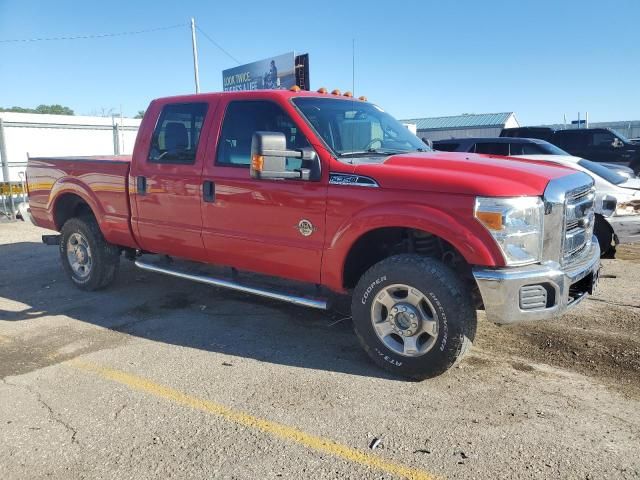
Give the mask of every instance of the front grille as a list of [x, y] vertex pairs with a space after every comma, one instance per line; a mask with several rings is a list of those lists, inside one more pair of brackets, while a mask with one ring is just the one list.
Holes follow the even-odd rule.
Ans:
[[586, 185], [568, 192], [566, 196], [566, 207], [563, 248], [563, 263], [568, 263], [580, 257], [582, 253], [590, 247], [592, 239], [595, 218], [594, 214], [595, 196], [595, 188], [591, 185]]

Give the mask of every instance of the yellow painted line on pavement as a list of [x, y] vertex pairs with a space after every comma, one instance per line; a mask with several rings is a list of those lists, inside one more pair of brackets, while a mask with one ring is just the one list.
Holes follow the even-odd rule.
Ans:
[[266, 433], [285, 440], [296, 443], [319, 452], [329, 454], [360, 465], [383, 471], [396, 476], [414, 480], [435, 480], [435, 476], [424, 471], [404, 466], [358, 450], [325, 438], [306, 433], [296, 428], [257, 417], [208, 400], [201, 399], [141, 377], [123, 371], [75, 359], [70, 360], [67, 364], [84, 371], [95, 373], [99, 376], [136, 390], [198, 410], [219, 416], [231, 422]]

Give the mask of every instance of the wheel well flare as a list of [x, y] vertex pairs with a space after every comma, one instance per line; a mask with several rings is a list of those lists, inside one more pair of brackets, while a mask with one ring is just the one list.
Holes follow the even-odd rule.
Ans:
[[61, 229], [65, 222], [71, 218], [79, 217], [83, 215], [88, 215], [95, 216], [89, 204], [80, 196], [74, 193], [64, 193], [55, 202], [53, 213], [54, 222], [58, 230]]
[[471, 268], [462, 255], [447, 241], [433, 234], [417, 229], [402, 227], [382, 227], [370, 231], [361, 236], [352, 246], [344, 262], [343, 279], [343, 286], [347, 289], [353, 289], [361, 276], [373, 265], [390, 256], [405, 253], [413, 253], [437, 259], [457, 271], [470, 276]]

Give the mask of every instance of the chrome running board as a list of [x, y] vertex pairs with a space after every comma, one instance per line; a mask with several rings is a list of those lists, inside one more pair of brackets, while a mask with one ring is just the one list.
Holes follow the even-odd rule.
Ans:
[[301, 306], [323, 310], [327, 310], [327, 300], [309, 298], [281, 293], [264, 289], [246, 286], [232, 281], [201, 275], [187, 273], [144, 262], [140, 260], [136, 260], [135, 265], [139, 268], [144, 270], [163, 274], [214, 286], [234, 290], [259, 296], [286, 302]]

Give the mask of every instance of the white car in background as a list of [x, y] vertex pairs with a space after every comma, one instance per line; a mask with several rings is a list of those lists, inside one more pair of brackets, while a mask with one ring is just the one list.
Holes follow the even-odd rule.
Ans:
[[[499, 137], [501, 138], [462, 138], [434, 141], [433, 146], [434, 150], [454, 151], [507, 156], [523, 159], [550, 162], [567, 166], [587, 173], [594, 178], [596, 191], [596, 218], [594, 232], [599, 242], [603, 258], [613, 258], [615, 254], [615, 245], [622, 243], [640, 242], [640, 178], [630, 178], [602, 164], [570, 155], [546, 141], [535, 139]], [[455, 144], [455, 149], [450, 148]]]

